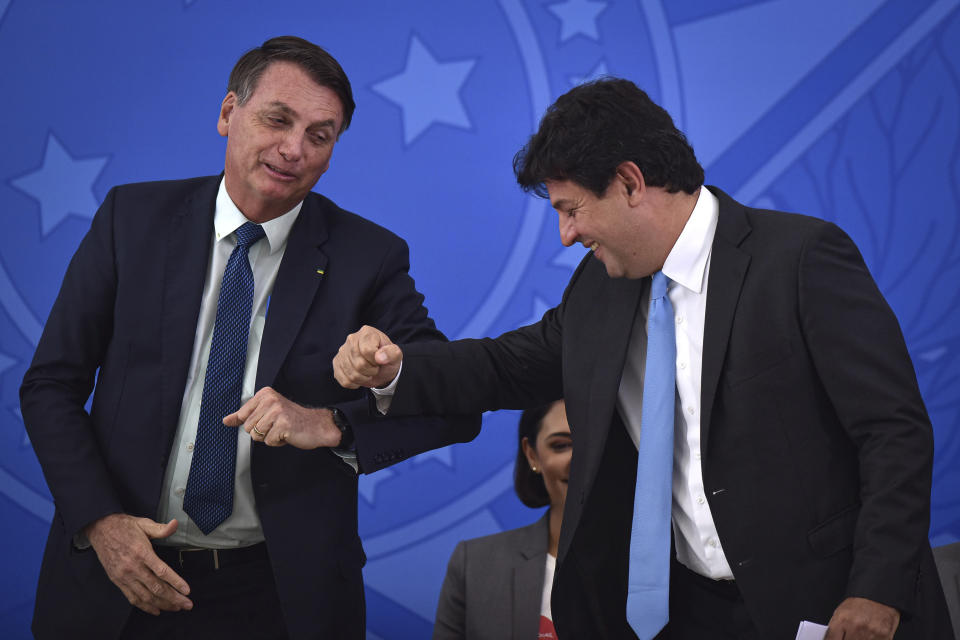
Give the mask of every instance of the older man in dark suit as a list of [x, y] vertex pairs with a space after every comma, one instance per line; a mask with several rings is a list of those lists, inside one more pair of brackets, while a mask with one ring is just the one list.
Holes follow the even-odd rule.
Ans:
[[[384, 419], [370, 412], [366, 398], [335, 385], [330, 362], [344, 335], [368, 323], [412, 341], [443, 339], [428, 316], [408, 271], [408, 247], [399, 237], [309, 191], [328, 167], [335, 144], [355, 109], [349, 81], [338, 63], [324, 50], [302, 39], [281, 36], [243, 55], [233, 70], [216, 127], [227, 140], [225, 170], [222, 176], [120, 186], [110, 191], [71, 262], [21, 390], [23, 417], [56, 504], [38, 587], [33, 630], [38, 638], [364, 638], [365, 613], [361, 569], [365, 560], [357, 530], [357, 469], [367, 473], [425, 450], [475, 436], [479, 419]], [[83, 408], [92, 389], [91, 413]]]
[[535, 324], [492, 339], [398, 346], [374, 328], [351, 335], [334, 362], [337, 378], [348, 387], [382, 385], [392, 380], [403, 360], [390, 415], [519, 408], [564, 397], [575, 443], [552, 601], [559, 638], [793, 638], [803, 619], [829, 625], [828, 638], [950, 638], [949, 625], [927, 538], [933, 446], [932, 430], [898, 324], [847, 234], [820, 219], [748, 208], [703, 182], [703, 170], [670, 116], [628, 80], [606, 79], [574, 88], [554, 104], [515, 163], [519, 184], [550, 199], [559, 216], [563, 244], [581, 243], [591, 250], [572, 277], [560, 304]]

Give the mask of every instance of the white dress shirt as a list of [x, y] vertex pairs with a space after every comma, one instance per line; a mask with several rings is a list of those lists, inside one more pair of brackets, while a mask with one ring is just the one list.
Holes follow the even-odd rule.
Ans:
[[[668, 294], [674, 310], [676, 335], [676, 376], [677, 398], [675, 418], [672, 516], [677, 559], [698, 574], [715, 579], [732, 579], [733, 575], [723, 552], [705, 493], [702, 474], [700, 436], [702, 355], [708, 279], [712, 244], [717, 224], [719, 206], [717, 198], [702, 186], [695, 208], [661, 269], [669, 279]], [[646, 356], [646, 320], [648, 300], [643, 300], [637, 315], [618, 394], [617, 407], [635, 445], [639, 442], [644, 367]]]
[[[250, 470], [251, 437], [241, 428], [237, 428], [237, 448], [233, 513], [209, 535], [204, 535], [183, 510], [183, 497], [187, 484], [197, 431], [203, 388], [215, 321], [220, 287], [226, 263], [236, 244], [235, 230], [248, 221], [229, 197], [221, 180], [215, 211], [211, 255], [206, 275], [195, 338], [178, 425], [164, 479], [157, 520], [164, 523], [175, 517], [179, 523], [177, 531], [167, 539], [157, 542], [164, 544], [210, 548], [226, 548], [248, 546], [264, 540], [253, 492]], [[242, 384], [241, 403], [253, 397], [261, 341], [273, 285], [285, 250], [289, 233], [301, 210], [302, 201], [290, 211], [261, 225], [266, 237], [251, 246], [247, 254], [255, 281], [250, 332]]]
[[[712, 244], [718, 221], [719, 201], [706, 187], [701, 187], [696, 205], [678, 239], [668, 255], [662, 270], [669, 279], [668, 294], [674, 309], [676, 328], [676, 382], [677, 390], [675, 419], [672, 517], [677, 558], [684, 565], [699, 574], [714, 579], [733, 579], [733, 574], [725, 557], [705, 494], [702, 474], [700, 436], [702, 354], [707, 290]], [[635, 445], [639, 442], [646, 347], [647, 298], [640, 303], [618, 392], [617, 408]], [[373, 390], [380, 411], [386, 414], [400, 373], [384, 390]]]

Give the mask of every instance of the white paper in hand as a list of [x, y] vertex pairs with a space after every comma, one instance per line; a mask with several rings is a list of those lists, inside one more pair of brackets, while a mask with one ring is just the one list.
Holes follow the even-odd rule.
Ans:
[[823, 625], [808, 621], [801, 621], [796, 637], [796, 640], [824, 640], [828, 627]]

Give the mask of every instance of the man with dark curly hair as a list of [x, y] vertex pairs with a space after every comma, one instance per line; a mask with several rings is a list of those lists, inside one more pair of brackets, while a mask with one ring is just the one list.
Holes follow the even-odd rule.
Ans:
[[702, 167], [670, 116], [630, 81], [610, 78], [578, 86], [555, 101], [514, 163], [519, 185], [549, 199], [558, 213], [561, 242], [590, 248], [558, 304], [540, 322], [491, 339], [400, 346], [369, 326], [350, 336], [335, 360], [335, 374], [344, 386], [379, 386], [393, 380], [403, 360], [390, 415], [528, 407], [564, 396], [575, 443], [551, 606], [559, 638], [794, 638], [802, 620], [830, 625], [826, 638], [950, 638], [949, 621], [927, 538], [933, 449], [932, 429], [898, 323], [846, 233], [821, 219], [745, 207], [716, 187], [704, 187]]

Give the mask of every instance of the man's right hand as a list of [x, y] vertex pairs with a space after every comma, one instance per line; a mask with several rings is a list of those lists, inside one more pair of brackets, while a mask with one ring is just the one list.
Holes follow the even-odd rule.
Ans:
[[175, 519], [164, 525], [146, 518], [139, 518], [124, 514], [111, 514], [93, 522], [85, 528], [85, 532], [109, 578], [123, 593], [131, 604], [152, 615], [159, 615], [160, 611], [191, 610], [194, 604], [186, 596], [190, 591], [188, 584], [155, 554], [149, 539], [165, 538], [174, 533], [178, 525]]
[[334, 375], [338, 382], [345, 388], [353, 389], [361, 387], [374, 388], [384, 387], [393, 381], [399, 371], [403, 355], [401, 349], [390, 340], [384, 333], [373, 327], [364, 325], [359, 331], [349, 335], [333, 360]]

